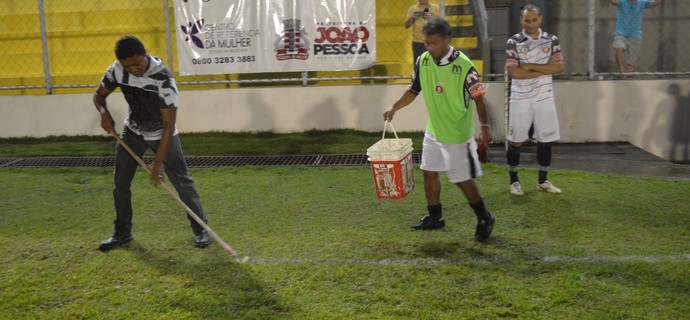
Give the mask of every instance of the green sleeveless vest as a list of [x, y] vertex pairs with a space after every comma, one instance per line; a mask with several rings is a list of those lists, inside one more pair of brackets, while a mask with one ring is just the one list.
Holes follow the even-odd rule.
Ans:
[[472, 101], [465, 85], [467, 74], [474, 65], [462, 52], [454, 61], [447, 65], [437, 66], [429, 52], [425, 52], [420, 59], [419, 74], [422, 91], [429, 115], [427, 126], [427, 131], [434, 135], [437, 141], [450, 144], [463, 143], [474, 135]]

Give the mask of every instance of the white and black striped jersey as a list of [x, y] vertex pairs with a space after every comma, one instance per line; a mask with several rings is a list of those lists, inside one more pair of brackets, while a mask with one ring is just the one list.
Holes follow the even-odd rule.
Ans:
[[[563, 61], [559, 39], [554, 35], [544, 32], [539, 29], [539, 38], [533, 39], [524, 33], [524, 31], [514, 35], [507, 41], [506, 56], [506, 68], [527, 63], [534, 64], [546, 64], [550, 60], [554, 62]], [[511, 86], [510, 99], [515, 101], [524, 100], [540, 100], [553, 97], [552, 75], [545, 75], [537, 78], [527, 79], [519, 79], [513, 78]]]
[[[159, 58], [148, 55], [149, 67], [141, 77], [135, 76], [126, 71], [118, 60], [109, 66], [101, 81], [101, 85], [107, 89], [113, 91], [119, 86], [129, 106], [129, 114], [125, 121], [125, 125], [134, 132], [143, 135], [146, 140], [157, 140], [161, 138], [163, 129], [163, 124], [160, 111], [161, 108], [177, 108], [179, 101], [175, 79]], [[175, 128], [173, 135], [177, 134], [177, 128]]]

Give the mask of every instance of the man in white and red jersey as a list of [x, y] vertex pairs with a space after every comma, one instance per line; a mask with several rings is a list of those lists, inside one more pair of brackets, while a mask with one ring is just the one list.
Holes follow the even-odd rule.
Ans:
[[524, 142], [528, 140], [529, 127], [534, 126], [534, 138], [538, 141], [537, 156], [539, 167], [538, 189], [553, 194], [560, 194], [561, 190], [556, 187], [547, 179], [548, 169], [550, 165], [552, 156], [551, 143], [560, 139], [560, 133], [553, 92], [552, 75], [563, 71], [563, 59], [558, 38], [554, 35], [544, 32], [540, 29], [542, 18], [539, 8], [533, 5], [526, 5], [521, 12], [520, 19], [523, 30], [513, 36], [507, 41], [506, 58], [506, 67], [512, 79], [510, 90], [508, 130], [506, 139], [509, 143], [507, 154], [507, 161], [509, 165], [510, 181], [510, 193], [516, 195], [524, 195], [518, 177], [518, 170], [521, 148]]
[[473, 104], [476, 104], [477, 116], [481, 126], [479, 136], [480, 143], [487, 145], [491, 139], [484, 96], [486, 92], [475, 67], [469, 58], [450, 44], [452, 37], [452, 29], [446, 20], [437, 17], [429, 20], [423, 29], [427, 51], [416, 60], [411, 84], [398, 100], [383, 113], [384, 120], [391, 121], [398, 110], [412, 103], [421, 92], [429, 114], [423, 144], [422, 158], [420, 167], [423, 172], [428, 214], [418, 223], [411, 226], [415, 230], [431, 230], [444, 228], [445, 222], [442, 212], [440, 172], [446, 172], [448, 179], [462, 190], [477, 218], [475, 229], [475, 240], [485, 242], [491, 234], [496, 219], [487, 209], [473, 179], [482, 176], [481, 166], [477, 152], [477, 143], [474, 136]]

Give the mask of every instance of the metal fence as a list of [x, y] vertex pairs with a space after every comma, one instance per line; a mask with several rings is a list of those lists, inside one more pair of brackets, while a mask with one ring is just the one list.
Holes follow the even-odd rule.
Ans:
[[106, 69], [115, 59], [113, 51], [115, 41], [123, 34], [136, 34], [146, 44], [149, 51], [166, 59], [170, 58], [165, 47], [172, 45], [171, 37], [166, 35], [166, 16], [169, 12], [167, 1], [154, 0], [120, 1], [80, 0], [59, 1], [55, 0], [22, 1], [0, 0], [0, 38], [0, 49], [3, 53], [0, 63], [0, 86], [15, 93], [36, 93], [41, 91], [49, 93], [62, 89], [58, 92], [72, 92], [84, 87], [93, 88], [98, 82]]
[[[142, 39], [151, 54], [161, 57], [174, 72], [177, 59], [173, 15], [173, 0], [39, 0], [33, 1], [0, 0], [0, 80], [0, 94], [36, 94], [81, 92], [90, 91], [98, 82], [107, 66], [114, 61], [113, 45], [122, 34], [132, 34]], [[209, 75], [205, 76], [177, 76], [178, 84], [188, 88], [211, 88], [284, 84], [308, 85], [387, 83], [407, 83], [412, 71], [411, 59], [410, 32], [403, 27], [406, 11], [417, 0], [378, 0], [376, 4], [377, 16], [377, 65], [365, 70], [329, 72]], [[611, 42], [616, 18], [616, 8], [604, 0], [574, 1], [570, 0], [538, 1], [544, 5], [544, 28], [560, 37], [566, 60], [565, 77], [588, 79], [602, 79], [617, 73]], [[690, 57], [684, 54], [690, 47], [690, 35], [681, 31], [690, 28], [690, 2], [679, 0], [664, 0], [663, 5], [645, 12], [643, 27], [643, 42], [635, 76], [671, 77], [690, 75]], [[462, 43], [480, 43], [477, 48], [460, 48], [480, 53], [477, 62], [485, 77], [503, 77], [503, 72], [492, 73], [491, 65], [502, 65], [502, 60], [491, 55], [491, 48], [504, 48], [503, 38], [493, 38], [482, 35], [486, 41], [477, 41], [480, 23], [471, 23], [479, 17], [486, 20], [477, 9], [484, 7], [489, 11], [501, 6], [511, 12], [509, 21], [487, 21], [490, 26], [506, 24], [512, 33], [519, 31], [519, 7], [528, 1], [439, 0], [443, 13], [474, 40]]]
[[[557, 1], [549, 2], [550, 10], [546, 13], [552, 15], [545, 18], [552, 32], [559, 36], [566, 59], [566, 74], [585, 76], [589, 79], [602, 79], [611, 77], [619, 74], [613, 46], [613, 40], [617, 19], [617, 7], [606, 0], [588, 0], [586, 1]], [[642, 45], [632, 75], [636, 77], [675, 77], [690, 74], [690, 57], [684, 53], [690, 50], [690, 35], [681, 31], [690, 27], [690, 2], [679, 0], [663, 0], [662, 5], [644, 10], [642, 26]]]

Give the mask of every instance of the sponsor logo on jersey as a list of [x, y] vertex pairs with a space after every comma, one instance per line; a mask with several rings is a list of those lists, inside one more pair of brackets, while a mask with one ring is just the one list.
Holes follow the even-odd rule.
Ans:
[[462, 67], [460, 65], [456, 64], [454, 64], [452, 68], [452, 73], [457, 74], [462, 74]]

